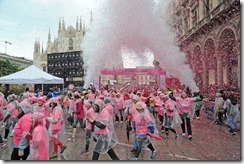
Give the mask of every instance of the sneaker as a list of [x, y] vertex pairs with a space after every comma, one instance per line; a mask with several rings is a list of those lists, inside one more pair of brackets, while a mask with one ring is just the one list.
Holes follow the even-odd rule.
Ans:
[[237, 134], [237, 132], [235, 130], [232, 135], [233, 135], [233, 136]]
[[198, 120], [201, 118], [199, 117], [195, 118]]
[[76, 140], [75, 137], [72, 137], [72, 141], [75, 141]]
[[67, 126], [67, 129], [72, 129], [73, 127], [74, 126], [71, 125]]
[[131, 151], [133, 153], [137, 152], [135, 151], [137, 150], [133, 148]]
[[64, 145], [60, 147], [62, 148], [61, 149], [60, 153], [62, 154], [67, 147], [68, 146]]
[[0, 142], [0, 147], [2, 148], [6, 146], [7, 143], [6, 142], [2, 142], [1, 144]]
[[135, 157], [131, 157], [131, 158], [128, 159], [130, 160], [137, 160], [139, 159]]
[[89, 150], [86, 149], [82, 151], [81, 154], [85, 154], [89, 153]]
[[187, 134], [183, 133], [182, 136], [185, 136]]
[[5, 142], [8, 140], [4, 138], [2, 140]]
[[123, 121], [120, 121], [120, 123], [123, 123]]
[[58, 157], [58, 154], [54, 152], [50, 155], [50, 159]]
[[161, 133], [164, 133], [166, 131], [162, 130], [161, 129]]
[[157, 154], [157, 150], [153, 150], [155, 151], [152, 151], [150, 158], [154, 158]]
[[190, 140], [192, 140], [192, 135], [189, 135], [188, 138]]
[[118, 123], [120, 121], [115, 121], [115, 123]]
[[175, 139], [178, 139], [179, 135], [179, 133], [176, 133], [175, 135]]

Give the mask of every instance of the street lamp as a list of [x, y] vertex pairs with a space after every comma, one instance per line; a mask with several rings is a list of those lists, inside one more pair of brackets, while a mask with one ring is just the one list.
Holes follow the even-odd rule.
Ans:
[[7, 41], [1, 41], [5, 43], [5, 54], [7, 54], [7, 44], [11, 45], [13, 44]]

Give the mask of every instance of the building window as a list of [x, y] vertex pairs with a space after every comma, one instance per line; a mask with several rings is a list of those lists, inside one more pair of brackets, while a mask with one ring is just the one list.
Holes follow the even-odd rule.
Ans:
[[69, 38], [69, 50], [73, 50], [73, 39], [71, 38]]
[[189, 20], [187, 16], [184, 20], [184, 26], [185, 34], [189, 29], [189, 21], [187, 20]]
[[43, 71], [47, 72], [46, 71], [46, 66], [43, 66]]
[[192, 10], [192, 26], [195, 27], [198, 22], [198, 17], [197, 8], [196, 8]]
[[205, 0], [207, 1], [204, 1], [204, 6], [205, 16], [209, 16], [210, 12], [210, 6], [211, 8], [210, 4], [211, 5], [209, 0]]

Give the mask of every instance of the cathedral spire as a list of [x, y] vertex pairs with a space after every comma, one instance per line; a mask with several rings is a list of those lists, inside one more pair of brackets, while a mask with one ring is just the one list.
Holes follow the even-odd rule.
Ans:
[[59, 28], [58, 32], [61, 32], [61, 18], [59, 18]]
[[77, 15], [76, 26], [76, 30], [78, 31], [79, 30], [78, 23], [78, 17]]
[[65, 23], [64, 18], [63, 16], [62, 28], [63, 31], [65, 31]]
[[36, 38], [35, 41], [34, 49], [34, 53], [36, 56], [40, 54], [40, 38]]
[[42, 42], [42, 55], [44, 53], [43, 44]]
[[83, 36], [84, 36], [86, 31], [85, 26], [85, 22], [83, 22]]
[[82, 28], [82, 17], [80, 17], [80, 31], [84, 30]]
[[51, 40], [50, 27], [49, 27], [48, 40], [48, 44], [49, 42], [50, 44]]

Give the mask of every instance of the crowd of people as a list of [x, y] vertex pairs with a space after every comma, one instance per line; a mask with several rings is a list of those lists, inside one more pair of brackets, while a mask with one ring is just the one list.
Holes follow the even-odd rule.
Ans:
[[[65, 151], [67, 147], [61, 140], [61, 136], [64, 132], [65, 128], [65, 121], [69, 122], [67, 127], [72, 128], [72, 133], [71, 140], [75, 141], [78, 136], [77, 133], [78, 122], [85, 133], [85, 146], [82, 153], [93, 152], [92, 160], [98, 160], [100, 155], [107, 153], [112, 160], [121, 160], [113, 148], [118, 143], [118, 139], [115, 129], [115, 124], [126, 123], [126, 128], [127, 132], [133, 131], [134, 139], [132, 152], [135, 156], [128, 160], [137, 160], [141, 152], [143, 147], [148, 147], [151, 151], [150, 158], [154, 158], [157, 154], [157, 147], [150, 142], [151, 138], [157, 138], [162, 139], [159, 134], [165, 134], [164, 139], [169, 140], [169, 130], [174, 134], [174, 139], [178, 139], [180, 132], [175, 130], [176, 125], [182, 126], [181, 127], [183, 137], [187, 133], [189, 141], [193, 139], [191, 124], [193, 117], [200, 120], [200, 111], [209, 100], [199, 92], [192, 92], [189, 88], [173, 89], [168, 88], [164, 89], [158, 89], [157, 87], [148, 85], [140, 85], [136, 86], [123, 86], [101, 87], [99, 91], [93, 88], [84, 89], [80, 92], [76, 91], [70, 91], [65, 95], [55, 96], [50, 92], [46, 95], [30, 93], [28, 90], [19, 96], [14, 94], [8, 95], [6, 99], [4, 95], [0, 92], [0, 122], [1, 126], [4, 130], [4, 135], [0, 133], [0, 145], [2, 149], [7, 143], [6, 141], [12, 137], [13, 143], [13, 150], [10, 157], [11, 160], [48, 160], [57, 157]], [[220, 90], [215, 94], [214, 113], [218, 119], [218, 122], [223, 123], [223, 117], [227, 117], [230, 128], [230, 134], [235, 135], [237, 131], [235, 125], [240, 119], [240, 105], [235, 94], [229, 93], [225, 93], [224, 90]], [[95, 142], [95, 146], [93, 150], [89, 150], [91, 142]], [[50, 150], [50, 144], [53, 144], [53, 150]], [[160, 129], [158, 129], [157, 122], [159, 122]]]

